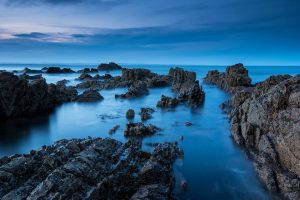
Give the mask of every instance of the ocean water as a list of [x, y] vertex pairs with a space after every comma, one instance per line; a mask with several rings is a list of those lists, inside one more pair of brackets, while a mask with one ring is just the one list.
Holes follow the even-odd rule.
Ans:
[[[273, 199], [272, 195], [265, 190], [256, 176], [251, 162], [240, 148], [236, 146], [231, 137], [229, 124], [227, 116], [219, 109], [219, 105], [230, 97], [215, 86], [203, 84], [202, 79], [209, 70], [217, 69], [221, 72], [225, 70], [226, 66], [180, 66], [186, 69], [197, 72], [197, 77], [200, 81], [206, 94], [205, 103], [197, 109], [191, 109], [185, 106], [180, 106], [170, 111], [156, 108], [156, 104], [162, 94], [172, 96], [170, 88], [151, 89], [148, 96], [130, 100], [115, 99], [113, 95], [125, 92], [126, 88], [99, 91], [105, 100], [95, 103], [66, 103], [58, 107], [49, 114], [28, 119], [22, 119], [0, 122], [0, 157], [17, 153], [27, 153], [32, 149], [37, 149], [43, 145], [47, 145], [64, 138], [105, 137], [110, 137], [124, 142], [126, 139], [123, 135], [124, 128], [128, 121], [125, 117], [126, 111], [130, 108], [135, 109], [136, 115], [133, 122], [140, 122], [139, 110], [142, 106], [155, 108], [152, 119], [146, 121], [163, 129], [159, 134], [143, 139], [143, 148], [147, 151], [151, 150], [151, 142], [171, 142], [178, 141], [185, 154], [183, 158], [177, 160], [173, 167], [176, 178], [174, 193], [179, 199], [207, 199], [227, 200], [240, 199], [250, 200], [263, 199]], [[263, 80], [271, 75], [280, 74], [289, 74], [294, 75], [300, 73], [300, 67], [271, 67], [249, 66], [247, 68], [254, 83]], [[54, 83], [63, 79], [70, 80], [69, 85], [73, 85], [78, 82], [74, 80], [80, 74], [69, 74], [51, 75], [43, 74], [47, 81]], [[159, 74], [167, 74], [171, 66], [163, 65], [123, 65], [131, 68], [140, 67], [147, 68]], [[32, 69], [39, 69], [48, 65], [16, 65], [0, 64], [0, 70], [18, 70], [28, 67]], [[93, 67], [97, 65], [57, 65], [61, 67], [70, 67], [77, 70], [86, 67]], [[188, 188], [185, 192], [180, 189], [180, 183], [183, 179], [188, 182]], [[121, 125], [115, 134], [109, 135], [108, 130], [116, 125]], [[187, 127], [183, 124], [188, 121], [193, 122], [192, 126]], [[111, 75], [118, 75], [121, 71], [114, 71]], [[184, 140], [180, 142], [179, 137], [184, 135]]]

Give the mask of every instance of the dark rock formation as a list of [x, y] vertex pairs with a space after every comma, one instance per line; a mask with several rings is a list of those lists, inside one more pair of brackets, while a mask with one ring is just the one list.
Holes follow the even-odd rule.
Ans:
[[242, 90], [236, 91], [234, 95], [228, 103], [231, 107], [230, 112], [232, 134], [235, 141], [245, 149], [253, 159], [257, 173], [270, 191], [282, 193], [286, 199], [300, 199], [300, 124], [299, 120], [300, 112], [300, 75], [293, 77], [286, 75], [272, 76], [266, 80], [257, 84], [254, 88], [250, 87]]
[[141, 108], [140, 111], [140, 113], [139, 113], [141, 117], [141, 120], [144, 121], [149, 119], [152, 118], [152, 114], [154, 111], [154, 109], [152, 108]]
[[112, 139], [84, 139], [62, 140], [50, 146], [44, 146], [38, 151], [33, 150], [28, 154], [5, 157], [0, 159], [0, 198], [4, 200], [9, 199], [114, 199], [158, 199], [172, 199], [172, 188], [173, 184], [172, 165], [176, 158], [182, 155], [182, 150], [176, 145], [172, 143], [167, 143], [161, 144], [155, 147], [152, 153], [148, 153], [141, 151], [139, 142], [131, 140], [124, 144]]
[[97, 69], [100, 71], [108, 71], [117, 70], [121, 70], [122, 68], [121, 66], [115, 63], [111, 62], [107, 64], [105, 63], [100, 64]]
[[85, 81], [76, 85], [76, 88], [80, 89], [84, 89], [99, 90], [103, 88], [104, 86], [102, 82], [97, 80], [88, 80], [86, 81]]
[[114, 96], [117, 98], [129, 98], [127, 99], [143, 96], [148, 95], [149, 93], [147, 86], [144, 82], [140, 81], [138, 81], [134, 82], [128, 89], [128, 93], [127, 91], [125, 94], [117, 95]]
[[205, 94], [196, 78], [196, 73], [194, 72], [186, 71], [181, 68], [171, 68], [169, 71], [169, 76], [171, 76], [173, 81], [172, 82], [172, 90], [177, 94], [177, 98], [179, 102], [186, 103], [190, 106], [193, 107], [197, 107], [201, 104], [202, 104], [205, 98]]
[[156, 76], [156, 74], [151, 72], [151, 71], [147, 69], [139, 68], [129, 69], [126, 68], [122, 69], [122, 80], [127, 81], [136, 81], [141, 80], [139, 81], [146, 80], [146, 78], [152, 78]]
[[29, 73], [33, 74], [37, 73], [41, 73], [44, 71], [40, 70], [36, 70], [30, 69], [26, 67], [27, 68], [23, 68], [25, 69], [21, 71], [21, 73], [25, 73], [25, 74]]
[[74, 73], [76, 72], [69, 68], [52, 67], [48, 67], [50, 68], [45, 68], [47, 74], [48, 73]]
[[68, 87], [63, 84], [47, 84], [44, 78], [41, 77], [41, 76], [33, 78], [27, 75], [17, 76], [8, 72], [0, 73], [0, 118], [10, 118], [33, 115], [37, 113], [45, 112], [51, 109], [56, 105], [68, 101], [72, 101], [76, 97], [77, 93], [76, 89], [72, 87]]
[[78, 96], [76, 100], [78, 102], [94, 102], [98, 101], [103, 100], [103, 98], [99, 93], [97, 90], [92, 90], [91, 89], [84, 91], [82, 94], [78, 95]]
[[117, 125], [115, 126], [109, 130], [109, 134], [113, 134], [119, 129], [120, 125]]
[[157, 75], [153, 77], [146, 80], [147, 87], [150, 88], [167, 87], [171, 85], [172, 81], [172, 77], [163, 75]]
[[85, 68], [81, 70], [78, 70], [78, 73], [97, 73], [98, 71], [98, 69], [94, 68]]
[[142, 123], [133, 123], [129, 122], [131, 123], [126, 124], [126, 128], [124, 132], [124, 135], [127, 136], [147, 136], [155, 134], [156, 132], [161, 130], [161, 129], [151, 124], [147, 125], [146, 125]]
[[92, 76], [89, 74], [85, 72], [83, 73], [77, 78], [75, 79], [78, 80], [88, 80], [92, 79]]
[[126, 113], [126, 118], [129, 119], [133, 119], [135, 115], [135, 113], [133, 109], [129, 109]]
[[251, 80], [248, 75], [248, 69], [244, 68], [243, 64], [238, 64], [231, 66], [227, 67], [226, 71], [223, 73], [218, 72], [217, 70], [209, 71], [205, 78], [204, 79], [205, 82], [218, 85], [221, 88], [226, 91], [231, 93], [240, 89], [251, 86]]
[[177, 98], [173, 98], [162, 95], [160, 100], [158, 101], [156, 106], [162, 108], [172, 108], [176, 107], [179, 103], [179, 102]]

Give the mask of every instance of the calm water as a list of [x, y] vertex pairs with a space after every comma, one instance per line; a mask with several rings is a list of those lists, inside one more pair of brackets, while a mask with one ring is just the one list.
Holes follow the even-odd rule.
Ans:
[[[192, 110], [184, 106], [177, 107], [174, 111], [168, 112], [164, 110], [156, 109], [152, 119], [147, 121], [164, 129], [161, 133], [143, 140], [145, 150], [152, 149], [148, 144], [154, 142], [179, 141], [180, 135], [184, 136], [184, 140], [180, 144], [185, 153], [185, 157], [176, 161], [174, 168], [177, 181], [174, 194], [181, 199], [231, 199], [272, 199], [271, 195], [264, 190], [256, 177], [251, 163], [244, 154], [233, 142], [230, 136], [228, 118], [219, 110], [219, 105], [230, 97], [215, 86], [202, 84], [206, 95], [205, 103], [198, 110]], [[81, 138], [89, 136], [96, 137], [110, 137], [122, 141], [126, 141], [123, 135], [124, 128], [126, 123], [125, 113], [130, 107], [138, 113], [141, 107], [155, 107], [156, 103], [162, 94], [173, 96], [169, 88], [162, 89], [151, 89], [148, 96], [132, 100], [118, 100], [114, 98], [115, 93], [123, 93], [126, 89], [105, 90], [100, 92], [105, 99], [97, 103], [67, 103], [58, 107], [51, 114], [33, 119], [26, 119], [4, 122], [0, 123], [0, 156], [9, 155], [16, 153], [27, 153], [31, 149], [36, 149], [45, 144], [48, 145], [59, 139], [68, 138]], [[247, 67], [254, 82], [260, 81], [274, 74], [295, 74], [300, 73], [300, 68], [294, 67]], [[192, 66], [183, 66], [188, 70], [196, 71], [198, 79], [202, 82], [202, 78], [206, 75], [207, 71], [212, 69], [225, 70], [223, 66], [208, 67]], [[80, 74], [65, 74], [61, 75], [43, 75], [49, 83], [64, 79], [71, 80], [70, 85], [77, 84], [74, 80]], [[144, 67], [160, 74], [167, 74], [170, 66], [128, 65], [128, 67]], [[0, 65], [0, 69], [14, 70], [26, 67], [40, 69], [46, 65]], [[179, 187], [180, 180], [186, 180], [188, 184], [188, 191], [182, 192]], [[116, 125], [121, 125], [120, 129], [113, 135], [108, 134], [109, 129]], [[80, 69], [91, 65], [74, 65], [69, 67]], [[193, 126], [187, 127], [183, 125], [187, 121], [193, 122]], [[134, 122], [140, 121], [140, 116], [136, 115]], [[121, 72], [113, 72], [114, 76]]]

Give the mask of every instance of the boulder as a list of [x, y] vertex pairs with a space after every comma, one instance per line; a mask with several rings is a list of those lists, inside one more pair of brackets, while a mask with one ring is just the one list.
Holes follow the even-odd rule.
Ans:
[[161, 129], [151, 124], [147, 125], [146, 125], [142, 123], [132, 123], [130, 122], [126, 124], [126, 127], [124, 133], [125, 136], [147, 136], [155, 134], [156, 132], [161, 130]]
[[117, 70], [121, 70], [122, 68], [121, 66], [115, 63], [111, 62], [107, 64], [105, 63], [100, 64], [97, 69], [100, 71], [108, 71]]
[[129, 109], [126, 113], [126, 118], [129, 119], [133, 119], [135, 115], [135, 113], [133, 109]]
[[160, 100], [158, 101], [156, 106], [162, 108], [172, 108], [176, 107], [179, 103], [179, 102], [177, 98], [173, 98], [162, 95]]
[[76, 101], [79, 102], [96, 102], [104, 99], [103, 98], [102, 96], [101, 96], [97, 90], [92, 90], [90, 89], [83, 92], [83, 93], [77, 96]]
[[75, 73], [75, 71], [71, 70], [73, 69], [67, 68], [53, 67], [48, 67], [50, 68], [46, 68], [46, 73]]
[[140, 113], [139, 113], [141, 117], [141, 120], [144, 121], [149, 119], [152, 118], [152, 114], [154, 111], [154, 109], [152, 108], [141, 108], [140, 111]]
[[116, 94], [115, 97], [118, 98], [128, 98], [126, 99], [134, 98], [142, 96], [148, 95], [149, 93], [147, 86], [144, 82], [140, 81], [138, 81], [134, 82], [128, 89], [128, 93], [127, 91], [125, 94], [119, 94], [121, 95]]

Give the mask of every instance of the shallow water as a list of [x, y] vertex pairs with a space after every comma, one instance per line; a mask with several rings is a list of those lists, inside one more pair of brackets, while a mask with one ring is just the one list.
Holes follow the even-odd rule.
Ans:
[[[230, 136], [229, 125], [226, 115], [221, 112], [219, 105], [227, 99], [228, 95], [214, 86], [203, 84], [203, 88], [206, 94], [205, 102], [199, 109], [193, 110], [184, 106], [180, 106], [171, 111], [156, 109], [152, 118], [146, 122], [162, 127], [163, 131], [156, 135], [143, 140], [145, 150], [151, 150], [149, 143], [171, 141], [179, 141], [180, 136], [184, 136], [184, 140], [178, 144], [184, 149], [185, 154], [184, 158], [177, 160], [174, 167], [177, 182], [174, 191], [175, 195], [181, 199], [272, 199], [271, 195], [263, 189], [256, 176], [251, 163], [240, 149], [235, 145]], [[16, 120], [0, 123], [0, 156], [9, 155], [16, 153], [28, 153], [30, 149], [36, 149], [43, 145], [48, 145], [60, 139], [67, 138], [81, 138], [89, 136], [96, 137], [110, 137], [121, 141], [125, 141], [123, 134], [126, 122], [125, 113], [130, 107], [136, 111], [135, 123], [141, 120], [138, 114], [140, 107], [155, 107], [156, 103], [162, 94], [173, 96], [169, 88], [151, 89], [148, 96], [131, 100], [122, 100], [113, 98], [115, 94], [123, 92], [127, 89], [120, 89], [99, 91], [105, 100], [97, 103], [66, 103], [58, 107], [50, 114], [31, 119]], [[294, 67], [247, 67], [254, 82], [261, 81], [273, 74], [296, 74], [300, 72], [300, 68]], [[224, 72], [225, 67], [221, 66], [200, 67], [196, 66], [184, 66], [187, 70], [196, 71], [198, 79], [202, 81], [208, 70], [217, 69]], [[70, 85], [77, 84], [74, 80], [80, 74], [44, 75], [48, 82], [56, 82], [63, 79], [71, 80]], [[129, 65], [129, 67], [144, 67], [160, 74], [167, 74], [169, 66]], [[46, 65], [0, 65], [0, 69], [12, 70], [26, 67], [40, 69]], [[188, 188], [186, 192], [181, 191], [179, 186], [181, 180], [187, 180]], [[121, 126], [114, 135], [109, 135], [108, 130], [117, 124]], [[75, 65], [71, 68], [78, 69], [92, 65]], [[187, 121], [192, 122], [193, 126], [187, 127], [183, 124]], [[115, 71], [112, 75], [118, 75], [120, 71]]]

